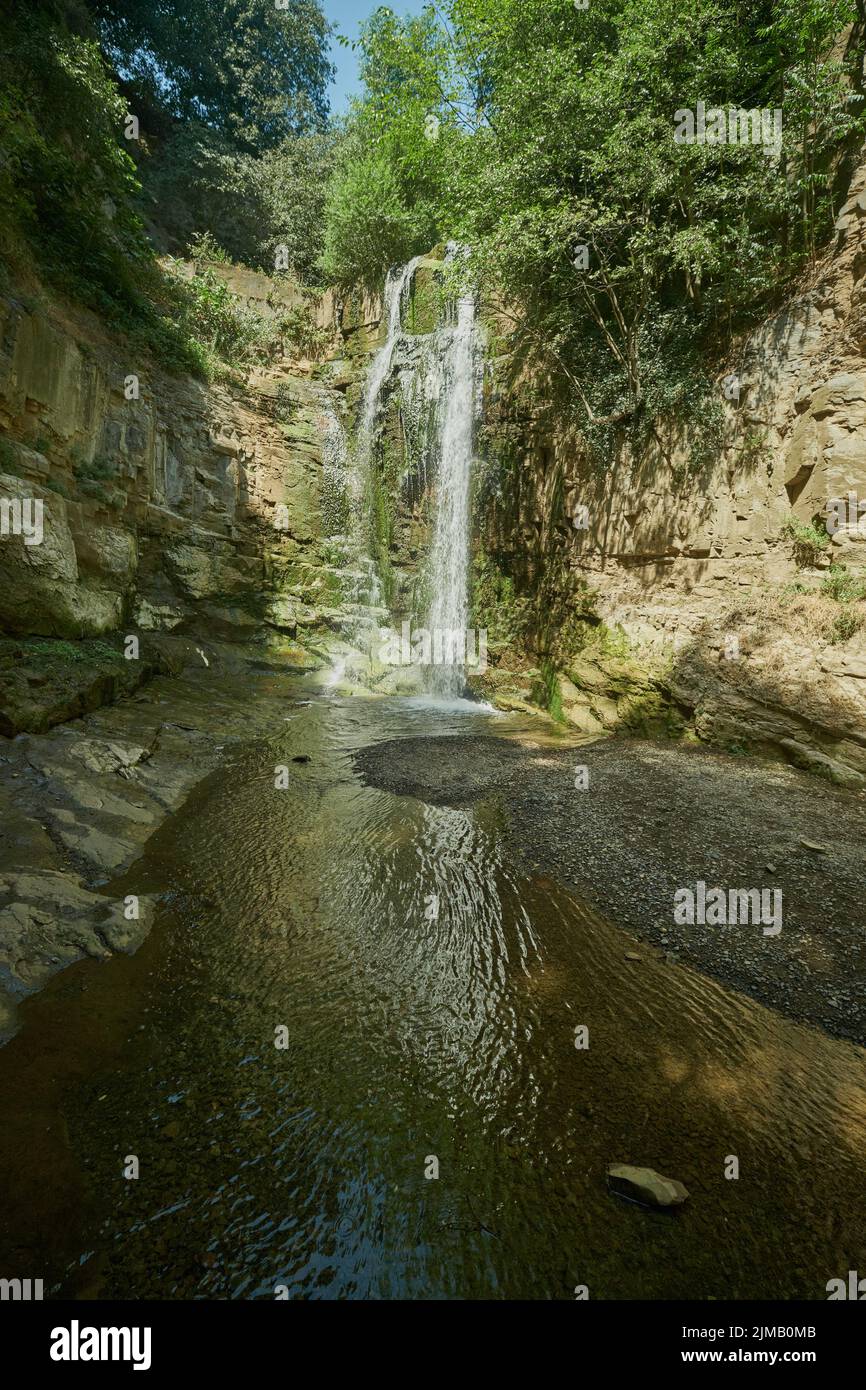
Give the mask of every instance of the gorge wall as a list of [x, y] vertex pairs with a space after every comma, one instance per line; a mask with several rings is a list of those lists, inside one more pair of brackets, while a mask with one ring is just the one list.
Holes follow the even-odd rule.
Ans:
[[[795, 298], [734, 349], [720, 374], [719, 393], [726, 415], [723, 446], [707, 469], [696, 467], [689, 433], [671, 437], [659, 430], [659, 446], [634, 457], [623, 447], [602, 474], [588, 468], [578, 432], [564, 432], [539, 388], [492, 399], [486, 451], [498, 460], [479, 509], [479, 538], [524, 596], [542, 596], [549, 621], [536, 628], [535, 655], [551, 654], [548, 694], [557, 708], [588, 732], [618, 726], [660, 696], [699, 736], [737, 747], [771, 751], [842, 781], [862, 784], [866, 768], [866, 634], [863, 627], [866, 527], [839, 529], [824, 550], [796, 561], [790, 518], [807, 527], [836, 498], [866, 495], [866, 167], [861, 161], [836, 223], [836, 241]], [[589, 615], [579, 641], [562, 643], [557, 628], [569, 618], [569, 607]], [[739, 379], [739, 400], [725, 398], [722, 380], [731, 373]]]
[[[773, 752], [840, 781], [859, 784], [866, 775], [866, 653], [860, 584], [866, 574], [866, 533], [845, 527], [804, 561], [790, 520], [807, 527], [832, 499], [866, 495], [866, 165], [860, 165], [838, 218], [835, 243], [796, 297], [732, 350], [718, 381], [725, 422], [722, 446], [705, 467], [688, 432], [657, 432], [658, 445], [635, 456], [623, 445], [601, 473], [590, 468], [578, 429], [565, 429], [538, 377], [506, 390], [502, 361], [488, 363], [475, 480], [473, 622], [489, 630], [490, 669], [471, 683], [504, 707], [540, 706], [589, 735], [619, 728], [684, 732], [734, 748]], [[9, 295], [0, 304], [0, 494], [42, 498], [51, 523], [41, 547], [7, 535], [0, 550], [0, 626], [4, 630], [1, 726], [6, 733], [46, 726], [125, 690], [155, 665], [230, 658], [233, 647], [253, 644], [265, 659], [303, 669], [325, 666], [341, 653], [349, 666], [344, 689], [402, 690], [405, 674], [383, 671], [371, 652], [353, 653], [351, 584], [347, 582], [345, 460], [371, 354], [383, 339], [382, 306], [374, 296], [329, 292], [309, 307], [292, 284], [220, 264], [214, 269], [239, 299], [270, 312], [307, 309], [318, 336], [308, 355], [284, 344], [270, 363], [206, 384], [141, 366], [137, 398], [127, 399], [134, 358], [92, 318]], [[401, 307], [401, 331], [361, 503], [391, 622], [422, 619], [436, 483], [429, 428], [436, 402], [418, 393], [419, 365], [440, 319], [443, 251], [420, 259]], [[40, 661], [39, 638], [83, 639], [72, 672]], [[133, 669], [118, 656], [117, 641], [138, 634], [145, 660]], [[738, 400], [722, 392], [728, 374], [738, 376]]]
[[[85, 314], [73, 314], [38, 293], [0, 299], [0, 497], [42, 501], [45, 535], [38, 546], [15, 534], [11, 514], [0, 547], [0, 630], [3, 634], [0, 728], [5, 734], [47, 726], [125, 690], [159, 664], [205, 659], [201, 643], [211, 643], [209, 659], [228, 658], [235, 643], [255, 642], [270, 659], [306, 668], [325, 660], [319, 647], [334, 619], [339, 582], [323, 548], [328, 500], [326, 468], [330, 431], [338, 427], [344, 394], [322, 367], [286, 344], [267, 365], [227, 372], [221, 381], [209, 383], [163, 372]], [[301, 302], [295, 287], [232, 266], [214, 267], [238, 299], [274, 315]], [[124, 662], [116, 646], [128, 634], [141, 641], [142, 662]], [[75, 641], [74, 661], [63, 661]]]

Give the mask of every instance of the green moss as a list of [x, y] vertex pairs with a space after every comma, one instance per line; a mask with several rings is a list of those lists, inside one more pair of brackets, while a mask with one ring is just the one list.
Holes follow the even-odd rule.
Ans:
[[374, 557], [382, 585], [385, 600], [388, 605], [392, 604], [394, 589], [394, 575], [391, 560], [391, 549], [394, 529], [393, 502], [381, 477], [376, 473], [371, 482], [371, 517], [373, 537]]
[[23, 477], [22, 471], [18, 459], [17, 451], [11, 441], [4, 437], [0, 437], [0, 471], [10, 476]]
[[275, 398], [275, 417], [280, 424], [288, 426], [294, 422], [299, 403], [295, 397], [291, 387], [287, 382], [280, 382], [277, 387]]
[[611, 628], [601, 622], [594, 630], [594, 639], [604, 655], [622, 660], [628, 659], [632, 655], [631, 645], [624, 629], [618, 624]]
[[49, 675], [60, 676], [65, 668], [83, 666], [106, 666], [114, 668], [125, 664], [122, 650], [101, 639], [87, 639], [77, 642], [62, 639], [40, 638], [0, 638], [0, 662], [6, 665], [14, 663], [28, 665]]
[[417, 269], [412, 281], [402, 325], [404, 332], [415, 335], [429, 334], [435, 330], [440, 320], [442, 309], [442, 294], [438, 270], [422, 262]]
[[558, 673], [556, 667], [549, 659], [545, 658], [541, 663], [540, 670], [532, 685], [531, 696], [531, 701], [547, 712], [556, 722], [566, 723], [558, 680]]
[[643, 737], [679, 739], [687, 733], [688, 722], [672, 703], [667, 695], [656, 687], [623, 698], [618, 704], [619, 725], [624, 731]]
[[515, 647], [524, 636], [529, 620], [529, 600], [516, 596], [513, 578], [505, 573], [496, 562], [479, 547], [473, 558], [471, 581], [473, 622], [476, 627], [487, 629], [488, 643], [494, 647]]
[[45, 488], [57, 494], [67, 500], [72, 500], [72, 494], [67, 486], [62, 480], [54, 478], [49, 478], [44, 481]]

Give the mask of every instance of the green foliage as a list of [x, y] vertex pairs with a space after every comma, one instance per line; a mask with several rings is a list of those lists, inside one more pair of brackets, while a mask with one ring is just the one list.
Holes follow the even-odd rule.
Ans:
[[98, 457], [91, 461], [80, 460], [75, 463], [73, 470], [76, 478], [80, 481], [102, 481], [114, 477], [117, 471], [115, 466], [109, 459]]
[[420, 16], [402, 20], [382, 6], [362, 28], [361, 67], [367, 97], [353, 107], [327, 198], [325, 247], [321, 265], [327, 280], [346, 286], [358, 284], [377, 289], [387, 268], [431, 247], [437, 240], [448, 147], [455, 138], [455, 128], [441, 121], [441, 73], [444, 61], [443, 34], [431, 6]]
[[830, 539], [825, 530], [812, 523], [802, 523], [796, 516], [792, 515], [785, 520], [781, 533], [793, 542], [793, 553], [795, 561], [799, 567], [804, 568], [816, 565], [830, 544]]
[[222, 135], [239, 149], [255, 154], [274, 147], [286, 137], [321, 126], [327, 114], [327, 87], [332, 71], [327, 52], [329, 29], [318, 0], [287, 0], [279, 7], [271, 0], [232, 0], [228, 4], [207, 0], [88, 0], [108, 55], [139, 101], [148, 109], [184, 121], [197, 121]]
[[73, 500], [72, 494], [66, 484], [61, 479], [50, 477], [42, 481], [42, 486], [67, 500]]
[[[778, 5], [737, 6], [728, 0], [598, 0], [579, 10], [570, 0], [448, 0], [411, 21], [380, 10], [363, 35], [365, 98], [352, 115], [328, 198], [324, 268], [337, 280], [375, 283], [388, 263], [428, 249], [434, 240], [455, 239], [471, 247], [473, 279], [513, 325], [517, 359], [535, 359], [566, 383], [577, 419], [600, 460], [624, 436], [645, 443], [656, 420], [698, 422], [701, 436], [693, 467], [702, 466], [717, 452], [723, 415], [710, 366], [733, 331], [753, 323], [779, 298], [831, 231], [840, 152], [862, 135], [858, 70], [861, 52], [838, 58], [832, 42], [854, 15], [854, 0], [784, 0]], [[774, 160], [760, 146], [674, 143], [675, 112], [712, 106], [784, 110], [782, 150]], [[589, 251], [586, 269], [574, 264], [581, 245]], [[439, 121], [436, 139], [428, 138], [431, 115]]]
[[360, 285], [372, 290], [380, 287], [384, 272], [393, 264], [404, 263], [420, 248], [436, 239], [436, 223], [431, 207], [422, 201], [407, 205], [399, 170], [387, 154], [372, 146], [367, 148], [358, 129], [352, 128], [338, 158], [336, 172], [327, 194], [325, 242], [321, 262], [322, 273], [327, 280], [345, 287]]
[[821, 592], [825, 595], [842, 604], [848, 604], [866, 599], [866, 580], [858, 578], [851, 574], [843, 564], [833, 564], [821, 584]]
[[118, 143], [125, 106], [106, 69], [96, 43], [58, 27], [43, 13], [28, 13], [16, 6], [15, 21], [8, 22], [0, 56], [0, 237], [5, 255], [15, 257], [25, 242], [53, 282], [98, 310], [116, 318], [136, 311], [141, 305], [140, 276], [151, 255], [141, 224], [131, 207], [138, 187], [134, 163]]
[[189, 279], [169, 263], [169, 274], [175, 277], [177, 294], [178, 320], [188, 334], [205, 348], [212, 358], [235, 364], [267, 360], [276, 336], [274, 323], [252, 309], [245, 308], [231, 293], [226, 284], [210, 269], [200, 269]]
[[105, 663], [113, 665], [124, 661], [122, 651], [99, 639], [86, 640], [79, 643], [58, 639], [27, 638], [15, 640], [13, 645], [21, 651], [26, 659], [34, 661], [37, 666], [53, 666]]
[[393, 600], [394, 590], [394, 576], [391, 552], [394, 531], [393, 494], [379, 469], [373, 468], [367, 483], [364, 513], [370, 518], [371, 540], [371, 550], [381, 582], [384, 602], [389, 608]]
[[[132, 351], [153, 354], [168, 370], [212, 377], [223, 360], [235, 364], [266, 360], [282, 337], [299, 345], [312, 334], [308, 315], [295, 311], [277, 324], [229, 302], [228, 291], [204, 273], [185, 283], [170, 264], [166, 274], [156, 260], [139, 212], [141, 188], [130, 150], [140, 157], [146, 145], [123, 139], [128, 105], [101, 53], [82, 0], [36, 9], [14, 0], [0, 47], [0, 247], [7, 264], [20, 270], [35, 261], [40, 274], [58, 290], [100, 314], [112, 329], [124, 333]], [[333, 141], [322, 134], [297, 135], [294, 129], [317, 125], [322, 113], [313, 89], [327, 74], [312, 50], [325, 34], [317, 0], [294, 0], [287, 12], [245, 0], [236, 17], [234, 61], [250, 53], [251, 29], [276, 28], [283, 37], [259, 36], [267, 53], [284, 54], [287, 37], [297, 29], [293, 68], [279, 84], [260, 68], [246, 77], [280, 101], [281, 116], [268, 123], [259, 105], [261, 155], [242, 154], [219, 129], [226, 112], [209, 127], [200, 108], [194, 125], [156, 144], [170, 156], [159, 162], [144, 156], [141, 167], [149, 183], [143, 202], [150, 212], [156, 194], [165, 199], [166, 219], [204, 254], [225, 260], [225, 250], [274, 271], [276, 246], [284, 248], [297, 275], [311, 277], [320, 249], [326, 161]], [[143, 34], [159, 10], [163, 37], [196, 21], [200, 38], [213, 22], [227, 38], [228, 9], [204, 5], [211, 15], [163, 0], [158, 4], [98, 6], [103, 38], [121, 63], [119, 35]], [[238, 94], [238, 130], [243, 130], [256, 102], [242, 89]], [[143, 41], [127, 76], [159, 51]], [[288, 102], [286, 82], [299, 100]], [[226, 237], [214, 236], [223, 221]]]
[[0, 473], [18, 477], [22, 475], [17, 453], [12, 443], [5, 436], [0, 436]]
[[142, 161], [143, 205], [154, 216], [166, 244], [177, 253], [188, 247], [203, 259], [236, 261], [271, 274], [287, 262], [296, 278], [305, 284], [315, 280], [323, 242], [325, 195], [332, 164], [336, 136], [323, 133], [286, 137], [279, 145], [256, 156], [238, 150], [227, 139], [197, 121], [181, 126]]
[[190, 237], [187, 247], [188, 253], [193, 260], [201, 260], [224, 264], [230, 263], [230, 258], [209, 231], [195, 233]]

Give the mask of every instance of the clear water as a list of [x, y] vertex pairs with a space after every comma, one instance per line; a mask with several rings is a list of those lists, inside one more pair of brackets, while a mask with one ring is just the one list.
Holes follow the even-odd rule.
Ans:
[[[526, 740], [529, 724], [470, 706], [403, 701], [327, 700], [292, 705], [285, 681], [264, 676], [250, 713], [274, 734], [238, 752], [152, 841], [144, 858], [113, 891], [160, 893], [159, 922], [136, 957], [75, 966], [24, 1008], [24, 1028], [0, 1054], [0, 1269], [48, 1279], [54, 1289], [84, 1298], [273, 1298], [281, 1286], [294, 1298], [571, 1298], [580, 1283], [596, 1298], [824, 1298], [827, 1280], [862, 1266], [866, 1216], [866, 1053], [793, 1023], [679, 965], [625, 961], [633, 941], [561, 888], [511, 859], [496, 798], [474, 809], [436, 808], [365, 785], [353, 766], [353, 751], [379, 740], [473, 731]], [[623, 1202], [606, 1190], [606, 1167], [616, 1161], [647, 1164], [686, 1183], [692, 1199], [676, 1213], [651, 1212]], [[301, 754], [288, 791], [274, 790], [273, 767]], [[140, 1178], [123, 1179], [125, 1156], [139, 1157]], [[589, 1026], [590, 1049], [575, 1049], [576, 1026]], [[739, 1181], [723, 1177], [727, 1157], [740, 1159]], [[288, 1048], [273, 1045], [280, 1025], [288, 1029]]]

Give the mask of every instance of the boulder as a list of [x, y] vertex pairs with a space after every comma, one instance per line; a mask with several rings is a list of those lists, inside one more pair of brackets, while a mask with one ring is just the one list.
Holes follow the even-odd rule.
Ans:
[[618, 1194], [647, 1205], [658, 1207], [669, 1207], [681, 1205], [688, 1199], [688, 1191], [680, 1181], [662, 1176], [651, 1168], [619, 1164], [608, 1167], [608, 1183], [611, 1189]]

